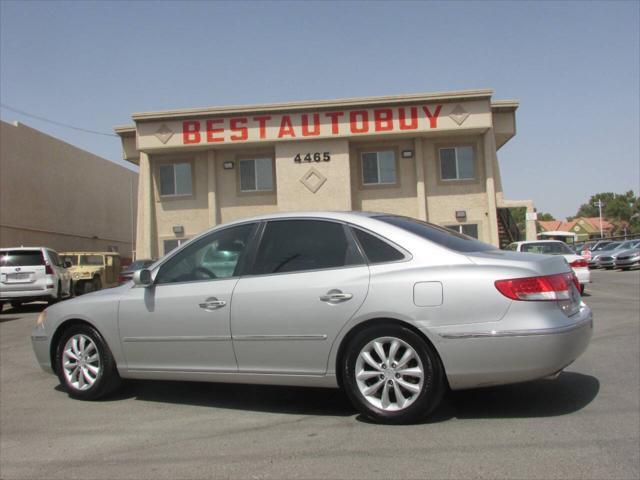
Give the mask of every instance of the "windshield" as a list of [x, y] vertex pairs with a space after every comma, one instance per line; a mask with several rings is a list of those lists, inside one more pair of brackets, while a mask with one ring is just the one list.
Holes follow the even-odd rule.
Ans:
[[103, 257], [100, 255], [81, 255], [80, 258], [80, 265], [91, 266], [102, 266], [104, 263]]
[[76, 255], [62, 255], [62, 257], [61, 257], [63, 262], [69, 262], [74, 266], [78, 265], [78, 256]]
[[558, 255], [575, 254], [565, 243], [561, 242], [538, 242], [536, 243], [523, 244], [521, 247], [521, 252], [544, 254]]
[[6, 251], [0, 252], [0, 266], [10, 267], [21, 266], [31, 266], [46, 265], [41, 250], [16, 250], [14, 251]]
[[415, 234], [425, 239], [445, 247], [460, 252], [474, 252], [492, 250], [497, 250], [494, 246], [477, 240], [469, 236], [430, 223], [417, 220], [412, 218], [399, 216], [386, 215], [373, 217], [379, 220]]
[[620, 242], [614, 242], [606, 245], [600, 250], [603, 251], [607, 251], [612, 250], [616, 248], [620, 245]]

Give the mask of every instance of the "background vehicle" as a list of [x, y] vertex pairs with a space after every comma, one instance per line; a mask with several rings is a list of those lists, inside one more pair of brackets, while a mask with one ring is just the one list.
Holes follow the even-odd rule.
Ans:
[[73, 291], [71, 276], [57, 253], [50, 249], [43, 247], [21, 247], [17, 248], [6, 248], [0, 249], [0, 311], [5, 302], [10, 302], [12, 306], [18, 307], [23, 303], [39, 300], [44, 300], [50, 303], [56, 302], [66, 296], [71, 296]]
[[615, 262], [618, 256], [624, 254], [628, 253], [628, 251], [633, 249], [640, 244], [640, 240], [631, 240], [622, 242], [617, 246], [614, 249], [610, 250], [605, 254], [599, 255], [598, 260], [598, 268], [613, 269], [615, 266]]
[[524, 241], [511, 243], [506, 249], [512, 251], [527, 253], [543, 254], [550, 255], [559, 255], [563, 256], [574, 272], [580, 284], [580, 292], [584, 293], [586, 284], [591, 283], [591, 274], [588, 267], [588, 261], [583, 257], [575, 253], [570, 246], [561, 241], [553, 240], [541, 240], [537, 241]]
[[588, 266], [591, 268], [599, 268], [598, 260], [601, 255], [606, 255], [613, 252], [613, 250], [619, 246], [621, 242], [603, 241], [605, 242], [600, 242], [592, 249], [591, 253], [591, 257], [588, 261]]
[[118, 284], [118, 276], [120, 272], [120, 257], [118, 253], [110, 252], [64, 252], [60, 254], [65, 261], [69, 261], [72, 265], [70, 270], [75, 286], [75, 293], [78, 295], [89, 292], [117, 286]]
[[44, 310], [32, 332], [32, 342], [38, 361], [45, 370], [55, 370], [62, 385], [73, 398], [96, 399], [115, 389], [121, 378], [213, 381], [344, 388], [351, 401], [364, 415], [383, 423], [404, 423], [422, 419], [437, 406], [446, 388], [459, 389], [526, 381], [557, 374], [585, 351], [592, 333], [592, 311], [581, 301], [577, 280], [564, 259], [548, 255], [529, 255], [502, 251], [464, 235], [411, 218], [382, 214], [339, 212], [314, 212], [267, 215], [216, 227], [182, 245], [148, 269], [136, 271], [133, 281], [117, 288], [89, 294]]
[[546, 232], [541, 232], [537, 235], [540, 240], [555, 240], [562, 241], [567, 244], [574, 244], [577, 239], [577, 234], [573, 232], [563, 231], [544, 231]]
[[636, 248], [625, 251], [620, 253], [617, 257], [615, 261], [615, 267], [624, 270], [628, 270], [633, 267], [637, 267], [640, 266], [640, 248], [636, 247]]
[[132, 279], [134, 273], [139, 270], [147, 267], [154, 263], [158, 259], [142, 259], [140, 260], [136, 260], [130, 264], [120, 272], [118, 279], [118, 284], [122, 284]]

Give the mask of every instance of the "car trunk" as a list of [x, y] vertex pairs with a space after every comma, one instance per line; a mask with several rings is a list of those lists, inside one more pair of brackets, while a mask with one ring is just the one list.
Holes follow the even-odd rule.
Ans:
[[40, 250], [14, 250], [0, 252], [0, 283], [2, 290], [8, 292], [13, 291], [40, 290], [45, 288], [46, 284], [46, 266], [44, 257]]

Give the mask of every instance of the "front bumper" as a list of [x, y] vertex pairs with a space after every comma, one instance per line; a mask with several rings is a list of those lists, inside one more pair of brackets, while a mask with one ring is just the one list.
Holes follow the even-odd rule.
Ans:
[[51, 364], [50, 352], [49, 345], [50, 345], [49, 338], [43, 330], [35, 329], [33, 330], [31, 337], [32, 346], [38, 363], [43, 370], [48, 373], [54, 373]]
[[591, 310], [586, 304], [582, 303], [578, 312], [566, 322], [541, 323], [539, 327], [523, 328], [500, 328], [469, 331], [458, 329], [451, 331], [442, 330], [436, 333], [440, 338], [436, 346], [441, 356], [450, 386], [453, 390], [516, 383], [548, 377], [561, 371], [578, 358], [586, 349], [591, 339], [593, 328], [593, 318]]
[[630, 267], [638, 265], [640, 265], [640, 257], [630, 257], [632, 258], [618, 259], [617, 259], [615, 263], [616, 267]]

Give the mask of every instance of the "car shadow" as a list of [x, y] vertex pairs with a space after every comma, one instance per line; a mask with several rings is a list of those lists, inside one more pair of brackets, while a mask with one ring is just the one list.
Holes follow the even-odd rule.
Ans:
[[[302, 415], [317, 415], [343, 417], [357, 414], [344, 393], [335, 389], [187, 382], [151, 381], [136, 380], [125, 382], [120, 390], [102, 401], [110, 402], [133, 398], [140, 401], [167, 403], [227, 409]], [[600, 384], [595, 377], [574, 372], [564, 372], [555, 380], [541, 380], [511, 385], [460, 391], [448, 391], [440, 405], [424, 423], [437, 423], [455, 419], [552, 417], [570, 414], [582, 409], [592, 402], [599, 392]], [[359, 413], [355, 419], [367, 423], [371, 421]]]

